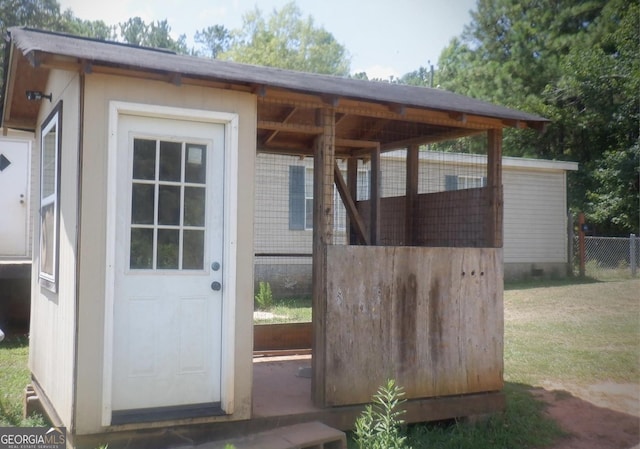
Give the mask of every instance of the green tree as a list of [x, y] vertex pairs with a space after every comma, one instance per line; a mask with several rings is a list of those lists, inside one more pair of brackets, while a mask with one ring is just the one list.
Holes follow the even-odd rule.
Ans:
[[408, 73], [404, 75], [400, 78], [398, 82], [402, 84], [412, 85], [417, 86], [421, 86], [432, 87], [432, 74], [431, 69], [426, 68], [421, 66], [417, 70]]
[[181, 34], [177, 40], [173, 39], [170, 34], [171, 30], [167, 20], [162, 20], [154, 21], [148, 24], [140, 17], [134, 17], [118, 24], [120, 35], [124, 42], [134, 45], [169, 49], [181, 53], [188, 53], [188, 49], [186, 43], [186, 36]]
[[4, 34], [9, 26], [26, 26], [50, 30], [56, 30], [63, 31], [64, 27], [60, 19], [60, 6], [56, 0], [0, 0], [0, 30]]
[[280, 10], [276, 10], [266, 19], [258, 8], [244, 15], [242, 27], [232, 33], [232, 42], [229, 50], [221, 54], [220, 58], [246, 63], [317, 73], [331, 74], [345, 76], [349, 73], [350, 59], [344, 46], [338, 43], [331, 33], [315, 25], [312, 17], [303, 18], [300, 10], [293, 2], [285, 5]]
[[216, 25], [212, 26], [209, 26], [195, 33], [194, 40], [196, 43], [200, 44], [203, 49], [195, 52], [199, 55], [209, 57], [213, 59], [217, 58], [219, 54], [228, 50], [231, 43], [231, 33], [227, 28], [222, 25]]
[[[440, 56], [436, 83], [449, 90], [545, 116], [552, 121], [545, 133], [509, 130], [505, 132], [504, 152], [509, 155], [575, 160], [580, 163], [580, 171], [570, 179], [570, 204], [573, 210], [584, 210], [600, 231], [612, 234], [638, 232], [638, 186], [637, 155], [639, 122], [638, 93], [640, 89], [640, 77], [638, 36], [640, 13], [637, 1], [627, 0], [479, 0], [471, 21], [459, 38], [453, 39]], [[613, 173], [617, 175], [613, 178], [604, 178]]]
[[117, 34], [116, 27], [112, 25], [107, 25], [104, 21], [100, 20], [93, 21], [81, 19], [74, 16], [73, 12], [69, 9], [63, 12], [61, 19], [64, 24], [64, 30], [71, 34], [89, 37], [102, 40], [117, 40]]

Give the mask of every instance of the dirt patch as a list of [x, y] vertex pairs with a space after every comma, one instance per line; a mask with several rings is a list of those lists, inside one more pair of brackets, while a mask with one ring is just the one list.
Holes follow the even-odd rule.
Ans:
[[584, 387], [567, 386], [549, 383], [543, 388], [534, 390], [533, 394], [545, 401], [549, 405], [546, 411], [568, 435], [556, 443], [551, 449], [640, 449], [640, 386], [635, 384], [601, 383]]

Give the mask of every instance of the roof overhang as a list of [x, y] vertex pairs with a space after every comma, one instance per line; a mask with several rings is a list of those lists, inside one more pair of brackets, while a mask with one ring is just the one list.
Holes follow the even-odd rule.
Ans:
[[169, 51], [145, 48], [23, 28], [10, 28], [8, 34], [2, 124], [6, 127], [35, 130], [39, 104], [26, 98], [26, 90], [45, 91], [49, 70], [56, 69], [73, 71], [85, 74], [100, 73], [161, 81], [178, 85], [197, 85], [254, 93], [258, 98], [258, 147], [259, 151], [288, 152], [299, 155], [310, 152], [315, 138], [321, 131], [316, 125], [316, 113], [319, 108], [330, 107], [336, 111], [336, 152], [338, 156], [365, 154], [375, 147], [387, 151], [413, 144], [420, 145], [472, 135], [491, 129], [510, 127], [543, 130], [549, 121], [541, 117], [480, 101], [438, 89], [357, 80], [178, 55]]
[[39, 107], [38, 102], [28, 101], [26, 91], [45, 91], [48, 74], [48, 70], [38, 66], [35, 61], [29, 61], [27, 56], [7, 42], [5, 54], [5, 59], [2, 113], [2, 127], [31, 131], [35, 129]]

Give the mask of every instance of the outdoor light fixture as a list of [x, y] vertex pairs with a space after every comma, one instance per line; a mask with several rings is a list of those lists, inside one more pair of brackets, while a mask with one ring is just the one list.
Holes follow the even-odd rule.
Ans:
[[39, 91], [33, 91], [29, 90], [27, 91], [26, 92], [26, 96], [29, 101], [38, 101], [43, 99], [44, 98], [48, 99], [51, 103], [52, 99], [52, 94], [46, 95], [43, 92]]

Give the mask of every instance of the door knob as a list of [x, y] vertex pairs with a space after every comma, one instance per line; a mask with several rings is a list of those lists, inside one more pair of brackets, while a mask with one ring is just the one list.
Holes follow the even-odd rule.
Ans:
[[222, 286], [221, 287], [221, 283], [217, 281], [215, 281], [211, 283], [211, 289], [215, 291], [220, 291]]

